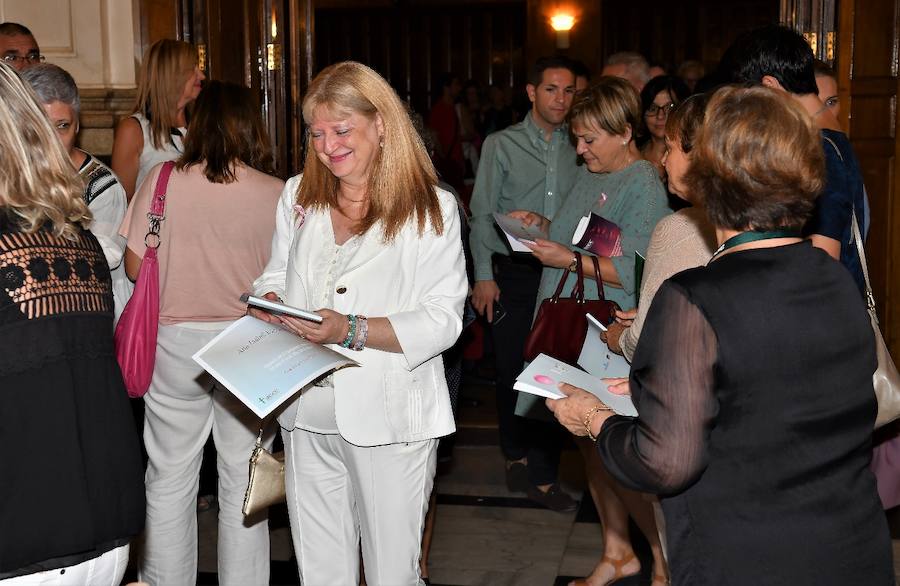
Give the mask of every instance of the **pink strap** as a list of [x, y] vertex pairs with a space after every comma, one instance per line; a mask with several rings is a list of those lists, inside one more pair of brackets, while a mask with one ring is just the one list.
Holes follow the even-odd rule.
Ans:
[[174, 161], [166, 161], [162, 166], [156, 184], [153, 199], [151, 203], [150, 213], [159, 216], [163, 216], [165, 211], [165, 205], [166, 193], [169, 179], [175, 164]]

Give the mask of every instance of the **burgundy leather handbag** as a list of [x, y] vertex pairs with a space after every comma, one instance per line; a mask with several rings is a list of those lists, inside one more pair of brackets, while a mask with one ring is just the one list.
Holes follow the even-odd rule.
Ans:
[[530, 362], [542, 353], [572, 365], [576, 363], [587, 333], [588, 325], [585, 314], [589, 313], [607, 326], [614, 320], [618, 305], [612, 301], [605, 300], [603, 293], [603, 284], [597, 257], [592, 257], [598, 289], [599, 300], [584, 300], [584, 277], [581, 257], [579, 253], [576, 257], [576, 271], [577, 279], [570, 297], [560, 297], [568, 275], [568, 271], [564, 271], [553, 296], [542, 301], [525, 345], [524, 356], [525, 360]]

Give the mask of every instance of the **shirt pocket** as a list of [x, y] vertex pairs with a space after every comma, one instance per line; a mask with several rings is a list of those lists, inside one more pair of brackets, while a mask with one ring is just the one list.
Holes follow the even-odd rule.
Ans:
[[389, 426], [395, 432], [402, 435], [416, 435], [424, 432], [434, 425], [438, 412], [435, 387], [431, 375], [430, 369], [417, 369], [416, 371], [394, 370], [386, 372], [383, 377], [385, 416]]

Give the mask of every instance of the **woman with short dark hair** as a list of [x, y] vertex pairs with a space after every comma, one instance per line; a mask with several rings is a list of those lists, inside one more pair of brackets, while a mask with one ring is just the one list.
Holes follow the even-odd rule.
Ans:
[[[145, 546], [139, 576], [150, 584], [188, 584], [196, 581], [197, 561], [196, 499], [203, 446], [212, 431], [218, 458], [219, 485], [218, 572], [220, 584], [267, 584], [269, 575], [269, 539], [266, 519], [257, 517], [245, 522], [241, 512], [244, 492], [248, 482], [248, 462], [259, 427], [259, 419], [227, 390], [221, 388], [190, 357], [247, 310], [239, 298], [270, 259], [275, 207], [283, 182], [273, 176], [270, 144], [251, 90], [225, 82], [211, 82], [198, 97], [182, 154], [169, 178], [158, 252], [160, 283], [160, 315], [155, 370], [145, 401], [144, 439], [149, 460], [146, 477], [148, 509]], [[136, 279], [146, 248], [147, 214], [163, 164], [155, 166], [132, 200], [121, 230], [127, 237], [126, 272]]]
[[824, 156], [817, 130], [804, 110], [782, 93], [763, 87], [744, 89], [727, 87], [713, 95], [692, 156], [687, 181], [690, 192], [701, 194], [721, 245], [708, 266], [684, 271], [665, 282], [655, 296], [634, 356], [629, 384], [639, 417], [612, 416], [608, 407], [586, 391], [562, 384], [566, 397], [548, 406], [572, 433], [596, 438], [599, 454], [610, 473], [629, 487], [658, 494], [666, 517], [671, 584], [798, 585], [894, 585], [891, 544], [869, 464], [876, 403], [871, 377], [876, 365], [874, 340], [869, 319], [850, 274], [830, 257], [799, 236], [825, 180]]

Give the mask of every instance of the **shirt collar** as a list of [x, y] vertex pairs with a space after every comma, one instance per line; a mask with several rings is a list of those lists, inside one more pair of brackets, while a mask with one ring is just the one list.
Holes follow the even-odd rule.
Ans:
[[[541, 127], [537, 125], [533, 118], [534, 114], [533, 110], [529, 110], [524, 120], [527, 131], [533, 145], [543, 147], [550, 144], [544, 140], [544, 131]], [[555, 129], [551, 135], [550, 143], [553, 142], [556, 136], [565, 136], [568, 131], [567, 123], [563, 123]]]

